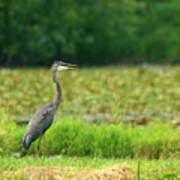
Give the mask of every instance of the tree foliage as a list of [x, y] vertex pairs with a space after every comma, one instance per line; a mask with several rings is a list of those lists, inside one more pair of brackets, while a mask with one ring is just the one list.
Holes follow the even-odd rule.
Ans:
[[126, 59], [135, 60], [139, 62], [145, 60], [150, 62], [155, 60], [164, 61], [177, 61], [180, 54], [178, 49], [180, 44], [180, 28], [179, 24], [180, 10], [180, 4], [179, 0], [146, 0], [142, 1], [136, 0], [74, 0], [54, 0], [50, 1], [46, 0], [29, 0], [25, 1], [21, 0], [0, 0], [0, 19], [1, 17], [0, 26], [1, 31], [0, 36], [0, 64], [23, 65], [28, 65], [49, 64], [52, 59], [61, 58], [70, 58], [75, 61], [80, 63], [108, 63], [119, 60]]

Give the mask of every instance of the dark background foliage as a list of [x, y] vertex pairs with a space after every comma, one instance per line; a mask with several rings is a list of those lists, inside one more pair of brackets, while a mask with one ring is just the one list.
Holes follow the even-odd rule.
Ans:
[[179, 21], [180, 13], [180, 0], [87, 0], [67, 0], [26, 0], [0, 0], [0, 64], [11, 66], [28, 66], [47, 65], [51, 64], [54, 59], [68, 59], [72, 62], [83, 64], [108, 64], [125, 62], [128, 63], [140, 63], [144, 62], [153, 63], [175, 63], [180, 62], [180, 53], [179, 49], [180, 45], [180, 25]]

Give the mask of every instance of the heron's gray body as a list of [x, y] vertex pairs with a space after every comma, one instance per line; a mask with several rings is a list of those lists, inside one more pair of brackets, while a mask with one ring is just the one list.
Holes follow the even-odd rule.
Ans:
[[30, 121], [27, 127], [26, 133], [25, 133], [23, 141], [23, 145], [24, 149], [28, 150], [32, 142], [36, 140], [39, 137], [44, 134], [46, 130], [50, 127], [54, 119], [54, 115], [56, 110], [56, 108], [53, 102], [50, 102], [45, 104], [37, 110], [37, 111], [33, 116]]
[[[55, 113], [60, 103], [61, 97], [61, 88], [56, 76], [56, 74], [58, 70], [69, 69], [74, 67], [74, 65], [62, 62], [55, 62], [52, 67], [52, 79], [56, 86], [56, 95], [54, 101], [54, 102], [47, 103], [38, 109], [31, 119], [27, 127], [26, 132], [24, 136], [22, 145], [25, 150], [28, 150], [32, 142], [43, 135], [48, 128], [50, 127], [53, 122]], [[37, 147], [37, 148], [39, 152], [39, 148], [40, 140]]]

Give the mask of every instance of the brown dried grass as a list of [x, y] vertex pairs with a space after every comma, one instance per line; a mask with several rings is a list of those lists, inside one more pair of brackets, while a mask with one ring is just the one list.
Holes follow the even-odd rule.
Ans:
[[121, 165], [122, 164], [118, 164], [116, 165], [108, 168], [100, 169], [78, 169], [66, 167], [32, 167], [19, 170], [15, 172], [5, 171], [0, 173], [2, 179], [10, 179], [8, 178], [15, 180], [21, 178], [19, 179], [30, 180], [64, 180], [68, 179], [75, 180], [131, 180], [133, 179], [133, 175], [129, 167], [125, 164]]
[[78, 172], [76, 175], [73, 179], [74, 180], [132, 180], [133, 178], [133, 176], [131, 172], [130, 173], [130, 168], [126, 164], [122, 165], [120, 164], [118, 164], [114, 166], [109, 168], [99, 170], [95, 170], [87, 171], [86, 170]]

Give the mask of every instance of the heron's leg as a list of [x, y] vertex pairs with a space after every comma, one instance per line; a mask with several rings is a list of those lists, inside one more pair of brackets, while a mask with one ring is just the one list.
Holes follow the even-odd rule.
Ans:
[[47, 156], [49, 156], [49, 153], [47, 143], [46, 136], [44, 134], [44, 140], [46, 152]]
[[41, 135], [38, 142], [37, 147], [37, 151], [39, 155], [40, 144], [41, 140], [43, 136], [44, 135]]

